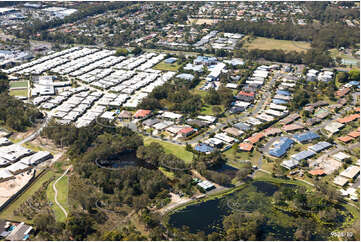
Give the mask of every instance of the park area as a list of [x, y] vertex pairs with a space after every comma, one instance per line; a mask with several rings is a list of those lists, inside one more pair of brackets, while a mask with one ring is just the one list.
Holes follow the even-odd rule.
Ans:
[[159, 143], [159, 144], [163, 146], [165, 152], [171, 154], [173, 154], [179, 158], [183, 160], [187, 163], [190, 163], [193, 159], [193, 153], [190, 152], [186, 150], [185, 146], [174, 144], [168, 142], [160, 141], [160, 140], [149, 137], [144, 137], [144, 145], [148, 145], [153, 142]]
[[244, 47], [248, 49], [249, 50], [255, 49], [268, 50], [279, 49], [287, 52], [294, 51], [300, 52], [305, 51], [306, 51], [311, 48], [311, 47], [310, 43], [301, 41], [283, 40], [279, 40], [270, 38], [256, 37], [256, 38], [250, 41], [250, 43], [249, 44], [246, 40], [244, 46]]
[[[57, 199], [59, 203], [63, 206], [68, 213], [69, 213], [68, 199], [68, 194], [69, 188], [68, 183], [69, 185], [68, 176], [64, 176], [57, 182], [55, 186], [58, 192], [57, 195]], [[66, 218], [65, 214], [63, 212], [60, 207], [56, 205], [55, 200], [55, 192], [53, 189], [53, 185], [56, 180], [54, 180], [54, 181], [50, 183], [48, 187], [46, 192], [48, 200], [52, 203], [52, 207], [54, 212], [56, 221], [61, 222], [65, 222]]]

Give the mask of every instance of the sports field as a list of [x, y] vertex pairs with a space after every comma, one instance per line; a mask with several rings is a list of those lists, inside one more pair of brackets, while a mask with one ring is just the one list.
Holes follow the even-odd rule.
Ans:
[[27, 97], [28, 95], [28, 90], [26, 89], [22, 89], [18, 90], [11, 90], [9, 91], [9, 95], [14, 96], [18, 96]]
[[244, 47], [250, 50], [251, 49], [258, 49], [265, 50], [280, 49], [288, 52], [291, 51], [295, 51], [299, 52], [306, 51], [311, 48], [310, 43], [301, 41], [281, 40], [274, 39], [270, 38], [257, 37], [249, 43], [245, 41]]
[[9, 81], [10, 88], [27, 88], [28, 86], [28, 82], [26, 81], [11, 81], [10, 83]]

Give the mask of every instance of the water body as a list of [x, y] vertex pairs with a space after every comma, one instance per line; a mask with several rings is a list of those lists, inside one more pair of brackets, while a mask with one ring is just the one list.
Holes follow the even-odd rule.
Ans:
[[125, 153], [118, 156], [117, 157], [116, 159], [103, 161], [98, 161], [98, 163], [102, 166], [110, 168], [116, 168], [114, 169], [130, 166], [136, 166], [140, 164], [141, 162], [136, 156], [136, 152], [127, 152], [129, 153]]
[[[263, 227], [262, 231], [264, 231], [262, 240], [265, 240], [267, 236], [271, 236], [276, 240], [294, 240], [294, 233], [297, 228], [297, 215], [279, 210], [272, 209], [272, 195], [282, 187], [290, 187], [296, 189], [296, 185], [286, 184], [276, 184], [268, 182], [255, 181], [243, 188], [231, 194], [218, 198], [189, 206], [170, 215], [168, 223], [172, 226], [180, 229], [184, 226], [188, 227], [191, 233], [196, 233], [202, 231], [208, 234], [215, 232], [219, 232], [223, 230], [222, 222], [224, 218], [234, 212], [247, 213], [255, 212], [256, 210], [265, 216], [269, 222]], [[327, 239], [330, 233], [334, 228], [327, 228], [327, 225], [322, 231], [314, 235], [313, 240], [323, 240]], [[341, 222], [345, 221], [345, 216], [336, 218]]]
[[253, 210], [250, 206], [240, 207], [238, 196], [242, 197], [242, 195], [246, 194], [250, 191], [256, 192], [260, 197], [271, 196], [279, 189], [279, 186], [271, 183], [257, 181], [254, 182], [248, 187], [232, 194], [227, 195], [221, 198], [210, 200], [190, 206], [171, 215], [169, 221], [170, 225], [179, 228], [186, 226], [190, 227], [190, 232], [195, 233], [203, 230], [207, 234], [208, 234], [223, 228], [222, 223], [224, 216], [230, 215], [233, 210], [244, 211]]

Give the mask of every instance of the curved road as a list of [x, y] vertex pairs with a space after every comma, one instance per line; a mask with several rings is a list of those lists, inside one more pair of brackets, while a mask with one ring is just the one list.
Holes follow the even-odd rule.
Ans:
[[55, 202], [60, 208], [63, 212], [65, 215], [66, 218], [68, 215], [68, 214], [64, 207], [59, 203], [57, 199], [57, 195], [58, 191], [57, 192], [56, 186], [57, 182], [63, 178], [72, 167], [72, 165], [68, 167], [65, 171], [53, 184], [53, 189], [55, 193], [54, 198]]
[[44, 121], [38, 129], [28, 136], [23, 139], [23, 140], [18, 142], [17, 144], [20, 145], [24, 144], [31, 141], [37, 137], [39, 136], [42, 131], [47, 125], [49, 121], [49, 118], [47, 114]]

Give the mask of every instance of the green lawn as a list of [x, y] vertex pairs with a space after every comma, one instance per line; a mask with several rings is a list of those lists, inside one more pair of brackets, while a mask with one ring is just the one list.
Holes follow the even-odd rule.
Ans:
[[21, 88], [19, 87], [27, 88], [28, 86], [28, 81], [11, 81], [10, 83], [9, 81], [10, 88]]
[[[56, 187], [58, 191], [58, 195], [57, 199], [59, 203], [63, 206], [68, 213], [69, 213], [68, 199], [68, 176], [64, 176], [56, 185]], [[66, 218], [63, 212], [60, 208], [60, 207], [56, 205], [54, 197], [55, 193], [53, 189], [53, 184], [56, 180], [49, 184], [47, 191], [47, 194], [48, 200], [52, 202], [52, 207], [55, 214], [56, 221], [63, 222], [67, 219]]]
[[44, 174], [33, 183], [25, 192], [12, 203], [4, 210], [0, 213], [0, 219], [10, 220], [17, 221], [23, 221], [27, 223], [31, 223], [33, 221], [30, 221], [25, 218], [18, 216], [14, 216], [13, 211], [17, 209], [20, 205], [30, 197], [38, 190], [39, 190], [43, 183], [50, 179], [54, 174], [52, 171], [49, 171], [45, 174]]
[[223, 106], [221, 105], [204, 105], [202, 108], [202, 109], [200, 113], [202, 115], [211, 115], [216, 116], [217, 114], [218, 113], [214, 113], [212, 109], [214, 108], [212, 107], [219, 107], [223, 112]]
[[246, 42], [244, 45], [245, 48], [250, 49], [258, 49], [267, 50], [280, 49], [286, 51], [295, 51], [299, 52], [306, 51], [311, 48], [310, 43], [301, 41], [280, 40], [269, 38], [257, 37], [249, 43]]
[[28, 95], [28, 90], [26, 89], [23, 89], [19, 90], [11, 90], [9, 91], [9, 95], [14, 96], [18, 96], [27, 97]]
[[184, 160], [186, 163], [190, 163], [192, 161], [193, 157], [193, 153], [190, 152], [185, 149], [185, 146], [181, 145], [174, 144], [167, 142], [162, 141], [149, 137], [144, 137], [144, 143], [145, 145], [149, 145], [152, 142], [156, 142], [162, 145], [166, 153], [168, 153], [173, 154], [179, 158]]
[[178, 71], [178, 69], [183, 65], [176, 63], [178, 62], [176, 62], [172, 64], [168, 64], [163, 61], [157, 64], [157, 65], [153, 67], [153, 69], [165, 71]]

